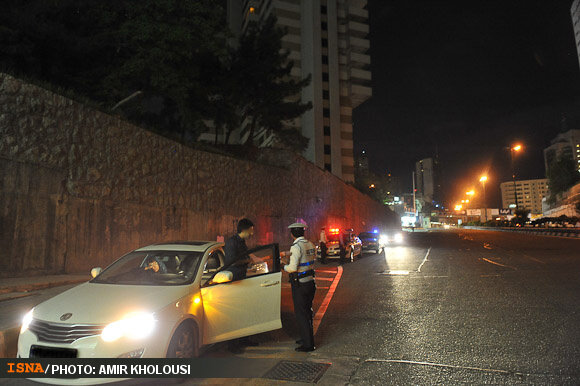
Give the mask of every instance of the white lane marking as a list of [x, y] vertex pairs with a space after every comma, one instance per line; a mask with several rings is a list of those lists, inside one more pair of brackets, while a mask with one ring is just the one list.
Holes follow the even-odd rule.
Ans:
[[333, 296], [340, 280], [343, 272], [343, 267], [339, 265], [337, 273], [326, 295], [316, 313], [313, 318], [313, 330], [314, 334], [316, 334], [322, 320]]
[[403, 270], [389, 270], [391, 271], [385, 271], [380, 273], [383, 275], [399, 276], [404, 275], [409, 275], [409, 271]]
[[417, 272], [421, 272], [421, 269], [422, 267], [425, 263], [426, 262], [429, 255], [432, 247], [429, 247], [429, 248], [422, 262], [419, 267], [418, 266]]
[[526, 254], [523, 255], [523, 256], [530, 259], [534, 261], [542, 264], [546, 264], [546, 262], [539, 259], [533, 257]]
[[518, 268], [507, 265], [502, 264], [491, 260], [486, 258], [481, 258], [482, 260], [495, 265], [503, 267], [510, 268], [516, 270]]
[[478, 371], [498, 373], [505, 374], [510, 374], [522, 376], [528, 375], [523, 373], [504, 370], [493, 369], [487, 368], [482, 368], [467, 366], [463, 366], [442, 364], [429, 362], [411, 361], [407, 360], [385, 359], [375, 359], [371, 358], [364, 361], [365, 362], [401, 363], [406, 364], [412, 364], [428, 366], [448, 368], [461, 369], [474, 370]]

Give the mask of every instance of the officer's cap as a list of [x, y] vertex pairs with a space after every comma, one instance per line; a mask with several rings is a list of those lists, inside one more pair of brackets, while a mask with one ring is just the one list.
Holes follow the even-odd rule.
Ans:
[[307, 227], [307, 225], [306, 224], [297, 222], [298, 223], [294, 223], [288, 226], [289, 229], [296, 228], [302, 228], [306, 229]]

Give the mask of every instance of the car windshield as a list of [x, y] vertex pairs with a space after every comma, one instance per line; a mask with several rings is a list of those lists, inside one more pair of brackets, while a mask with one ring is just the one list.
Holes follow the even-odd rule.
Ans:
[[132, 285], [179, 285], [186, 284], [192, 281], [195, 276], [197, 270], [203, 253], [199, 252], [183, 251], [134, 251], [120, 258], [107, 268], [90, 282], [94, 283]]
[[369, 239], [375, 239], [379, 236], [377, 234], [368, 232], [364, 232], [360, 234], [359, 233], [359, 238], [364, 240]]

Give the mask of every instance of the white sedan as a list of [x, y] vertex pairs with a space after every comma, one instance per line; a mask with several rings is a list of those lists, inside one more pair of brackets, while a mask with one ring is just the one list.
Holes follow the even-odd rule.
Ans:
[[57, 357], [98, 358], [195, 357], [202, 346], [280, 328], [281, 275], [278, 244], [273, 244], [256, 248], [250, 251], [251, 261], [240, 269], [228, 271], [228, 267], [224, 266], [223, 243], [201, 241], [158, 244], [138, 249], [120, 258], [104, 270], [97, 268], [92, 269], [93, 279], [38, 305], [24, 317], [18, 343], [18, 358], [52, 358]]

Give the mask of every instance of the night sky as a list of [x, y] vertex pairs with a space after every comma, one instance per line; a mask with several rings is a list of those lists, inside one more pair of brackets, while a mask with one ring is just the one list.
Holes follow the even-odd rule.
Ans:
[[371, 170], [377, 173], [389, 171], [400, 177], [406, 189], [411, 192], [411, 174], [415, 161], [438, 154], [442, 171], [441, 184], [445, 203], [450, 204], [469, 188], [479, 188], [479, 175], [487, 169], [490, 179], [486, 188], [489, 205], [501, 205], [499, 182], [511, 180], [509, 151], [504, 148], [518, 139], [525, 147], [525, 152], [516, 160], [517, 179], [544, 178], [545, 174], [542, 151], [561, 130], [563, 115], [568, 128], [580, 128], [580, 71], [570, 13], [571, 0], [462, 2], [399, 0], [368, 0], [373, 84], [373, 97], [354, 111], [355, 155], [364, 149], [369, 156]]

